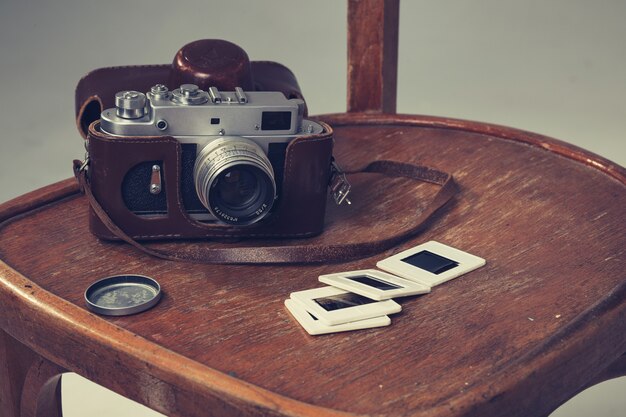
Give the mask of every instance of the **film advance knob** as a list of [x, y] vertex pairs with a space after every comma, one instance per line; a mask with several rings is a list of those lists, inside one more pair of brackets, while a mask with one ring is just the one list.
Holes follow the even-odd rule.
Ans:
[[117, 116], [128, 119], [133, 119], [140, 118], [144, 115], [144, 111], [146, 102], [146, 97], [143, 93], [135, 91], [124, 91], [116, 93], [115, 98], [116, 112]]

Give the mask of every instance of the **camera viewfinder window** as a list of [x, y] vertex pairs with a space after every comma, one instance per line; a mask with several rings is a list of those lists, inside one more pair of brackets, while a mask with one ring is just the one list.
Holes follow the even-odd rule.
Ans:
[[459, 263], [444, 257], [425, 250], [402, 259], [402, 261], [414, 266], [425, 270], [437, 275], [456, 267], [460, 264]]
[[331, 311], [363, 305], [375, 302], [377, 301], [352, 293], [346, 293], [327, 297], [318, 298], [314, 300], [314, 301], [327, 311]]
[[362, 276], [346, 277], [347, 279], [358, 282], [365, 285], [381, 290], [385, 291], [395, 289], [402, 288], [401, 286], [397, 285], [368, 276]]
[[268, 111], [262, 113], [262, 119], [261, 130], [276, 131], [287, 130], [291, 130], [291, 112], [287, 111]]

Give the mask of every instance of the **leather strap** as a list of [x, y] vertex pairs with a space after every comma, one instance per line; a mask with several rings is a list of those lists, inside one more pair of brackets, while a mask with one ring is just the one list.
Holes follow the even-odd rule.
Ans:
[[364, 173], [377, 173], [389, 176], [408, 178], [440, 185], [440, 189], [427, 206], [420, 212], [415, 214], [412, 227], [388, 239], [348, 244], [244, 247], [205, 248], [199, 245], [183, 250], [171, 250], [159, 249], [143, 245], [128, 235], [115, 224], [93, 196], [85, 170], [86, 164], [81, 161], [74, 160], [74, 173], [94, 212], [114, 235], [143, 252], [156, 257], [167, 260], [209, 264], [287, 264], [333, 262], [341, 262], [368, 257], [388, 249], [411, 237], [419, 232], [429, 218], [455, 195], [458, 190], [451, 174], [423, 166], [384, 160], [372, 162], [363, 168], [358, 170], [347, 172], [347, 174]]

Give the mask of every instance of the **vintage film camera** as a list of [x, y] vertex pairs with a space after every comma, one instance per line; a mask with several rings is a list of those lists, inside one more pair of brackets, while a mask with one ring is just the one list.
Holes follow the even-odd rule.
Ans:
[[[321, 231], [329, 182], [332, 176], [332, 131], [329, 126], [303, 118], [305, 107], [302, 99], [288, 99], [280, 92], [245, 92], [240, 88], [225, 92], [212, 87], [205, 91], [192, 84], [184, 84], [172, 91], [158, 83], [145, 94], [137, 91], [120, 91], [115, 96], [115, 107], [102, 111], [100, 120], [90, 127], [91, 180], [96, 197], [115, 221], [130, 227], [130, 234], [140, 238], [212, 236], [216, 232], [208, 225], [256, 226], [255, 235], [262, 236], [314, 235]], [[176, 223], [181, 224], [179, 211], [192, 220], [194, 232], [186, 225], [176, 233]], [[170, 151], [156, 151], [157, 147], [168, 145]], [[171, 216], [173, 221], [155, 222]], [[287, 224], [298, 221], [301, 225]], [[247, 233], [232, 233], [243, 236]]]

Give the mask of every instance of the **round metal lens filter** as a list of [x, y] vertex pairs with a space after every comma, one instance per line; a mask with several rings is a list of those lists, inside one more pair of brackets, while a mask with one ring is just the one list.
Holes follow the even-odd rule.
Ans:
[[103, 315], [116, 316], [132, 315], [149, 309], [158, 303], [161, 297], [161, 291], [159, 283], [151, 278], [139, 275], [117, 275], [102, 279], [92, 284], [85, 292], [85, 298], [88, 308], [95, 313]]

